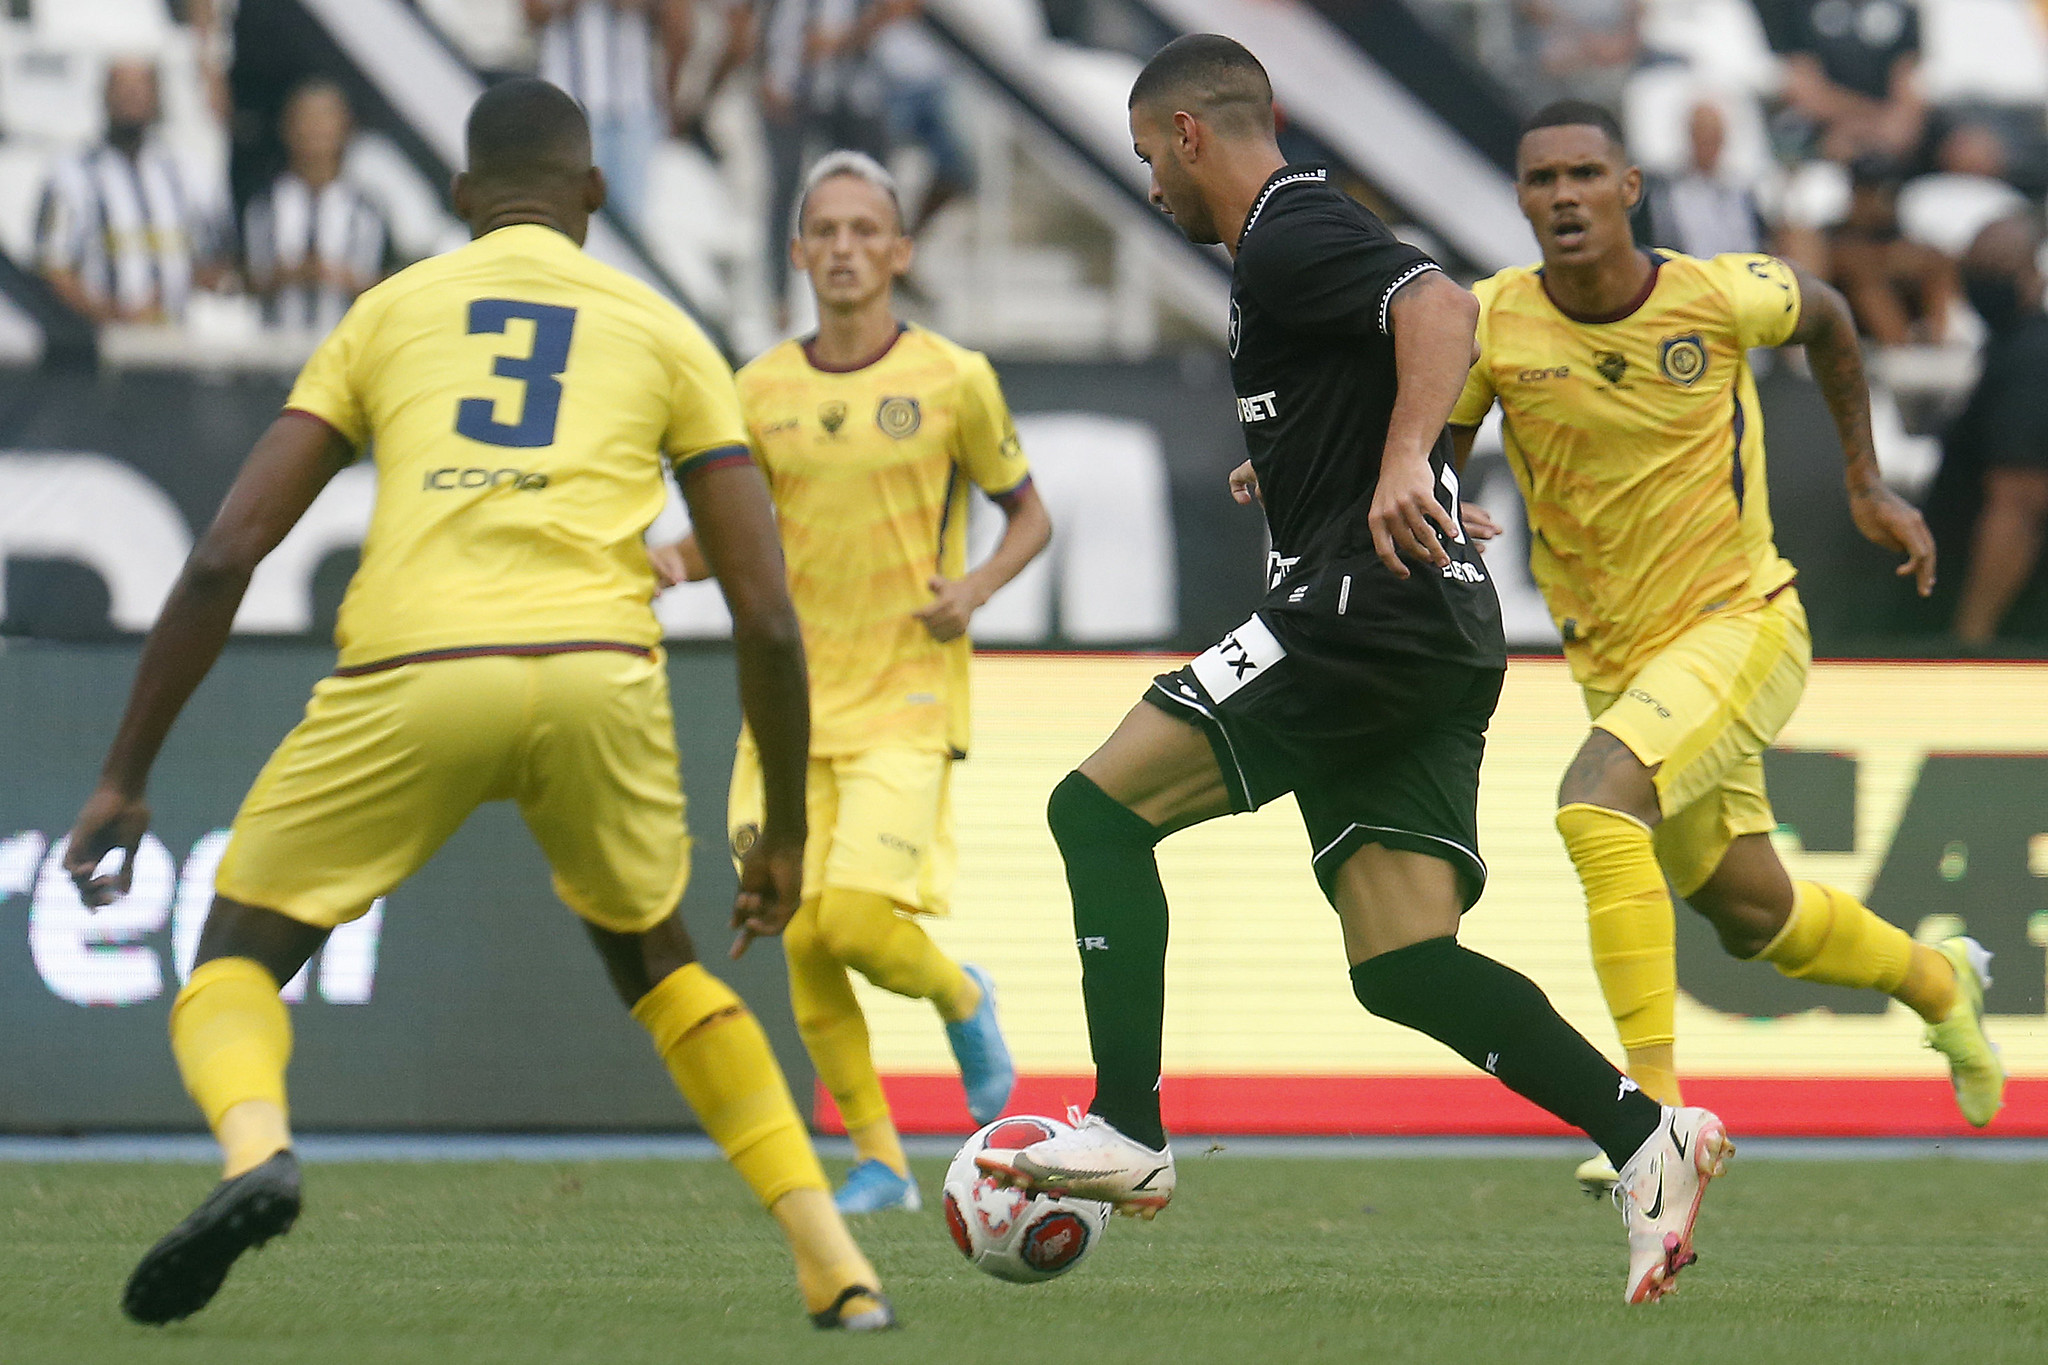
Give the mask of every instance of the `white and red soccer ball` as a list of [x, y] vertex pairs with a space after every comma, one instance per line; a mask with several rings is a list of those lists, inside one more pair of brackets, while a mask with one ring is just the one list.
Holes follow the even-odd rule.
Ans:
[[1102, 1237], [1111, 1210], [1106, 1203], [1007, 1189], [975, 1165], [975, 1157], [987, 1151], [1014, 1151], [1069, 1130], [1068, 1124], [1043, 1116], [1015, 1116], [999, 1119], [973, 1134], [952, 1160], [944, 1180], [943, 1207], [948, 1229], [956, 1246], [976, 1267], [997, 1278], [1018, 1283], [1036, 1283], [1056, 1278], [1080, 1263]]

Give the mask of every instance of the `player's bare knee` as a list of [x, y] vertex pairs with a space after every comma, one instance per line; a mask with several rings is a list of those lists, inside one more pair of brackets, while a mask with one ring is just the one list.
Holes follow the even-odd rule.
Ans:
[[1652, 827], [1662, 818], [1653, 773], [1620, 739], [1605, 730], [1593, 729], [1560, 782], [1557, 799], [1558, 807], [1579, 804], [1596, 806], [1630, 816]]
[[679, 909], [645, 931], [611, 930], [586, 921], [585, 927], [597, 949], [617, 993], [629, 1009], [669, 975], [697, 960]]
[[327, 939], [331, 930], [310, 925], [271, 910], [216, 896], [203, 926], [194, 962], [195, 967], [216, 959], [239, 957], [253, 960], [266, 969], [281, 985], [291, 980]]
[[1720, 892], [1704, 886], [1687, 898], [1687, 903], [1713, 927], [1724, 951], [1738, 960], [1750, 960], [1761, 954], [1782, 927], [1786, 917], [1785, 909], [1768, 905], [1750, 896]]

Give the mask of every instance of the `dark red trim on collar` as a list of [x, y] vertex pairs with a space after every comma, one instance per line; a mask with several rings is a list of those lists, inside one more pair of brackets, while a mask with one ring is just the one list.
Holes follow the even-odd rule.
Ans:
[[1641, 253], [1649, 258], [1651, 268], [1648, 278], [1638, 295], [1624, 307], [1614, 313], [1602, 315], [1584, 315], [1565, 307], [1551, 291], [1546, 273], [1539, 270], [1538, 274], [1546, 297], [1558, 311], [1572, 321], [1583, 324], [1600, 325], [1620, 322], [1631, 316], [1646, 304], [1656, 288], [1664, 261], [1661, 255], [1648, 251]]
[[872, 356], [852, 365], [836, 366], [820, 362], [812, 349], [817, 338], [815, 333], [803, 340], [800, 345], [807, 361], [812, 368], [820, 373], [839, 374], [855, 373], [870, 367], [885, 358], [908, 330], [908, 325], [899, 322], [896, 332], [883, 347]]

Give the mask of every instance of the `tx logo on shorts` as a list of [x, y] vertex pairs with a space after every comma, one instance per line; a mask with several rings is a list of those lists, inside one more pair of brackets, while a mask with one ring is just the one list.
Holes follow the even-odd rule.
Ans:
[[920, 845], [893, 833], [884, 832], [877, 835], [878, 841], [885, 847], [914, 859], [920, 859], [922, 855]]
[[843, 425], [848, 414], [848, 407], [842, 400], [829, 400], [819, 405], [818, 418], [828, 436], [837, 434]]
[[1618, 385], [1626, 373], [1628, 361], [1621, 353], [1609, 350], [1597, 350], [1595, 354], [1595, 368], [1610, 385]]
[[1665, 338], [1661, 344], [1660, 361], [1661, 369], [1667, 378], [1683, 386], [1690, 387], [1700, 379], [1707, 369], [1708, 357], [1703, 338], [1696, 332]]
[[749, 822], [733, 828], [730, 833], [730, 842], [732, 854], [735, 858], [744, 858], [756, 844], [761, 833], [759, 824]]
[[1189, 664], [1190, 669], [1214, 702], [1220, 703], [1239, 690], [1264, 670], [1285, 657], [1284, 650], [1263, 621], [1255, 616]]
[[890, 396], [881, 399], [876, 414], [877, 425], [885, 434], [897, 439], [907, 438], [918, 430], [921, 424], [921, 411], [918, 401], [914, 397]]

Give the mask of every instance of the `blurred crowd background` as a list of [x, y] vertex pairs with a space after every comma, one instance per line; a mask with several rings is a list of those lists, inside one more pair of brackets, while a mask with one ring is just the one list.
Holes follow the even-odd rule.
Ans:
[[[1637, 222], [1643, 243], [1695, 253], [1766, 250], [1788, 257], [1844, 291], [1870, 347], [1878, 442], [1888, 480], [1927, 506], [1956, 565], [1990, 577], [1915, 627], [1969, 651], [2048, 630], [2039, 554], [2048, 507], [2048, 347], [2037, 224], [2048, 180], [2048, 0], [238, 0], [0, 0], [0, 282], [44, 322], [43, 364], [66, 354], [49, 302], [91, 325], [95, 364], [290, 369], [360, 292], [396, 268], [464, 240], [443, 199], [460, 113], [482, 81], [536, 71], [584, 101], [613, 198], [600, 249], [681, 297], [738, 360], [810, 324], [784, 250], [794, 186], [811, 157], [839, 145], [881, 155], [904, 179], [920, 254], [904, 295], [913, 315], [1001, 358], [1135, 362], [1217, 346], [1222, 266], [1142, 221], [1143, 170], [1122, 150], [1123, 95], [1141, 60], [1174, 33], [1224, 21], [1279, 35], [1262, 51], [1278, 76], [1314, 67], [1314, 86], [1279, 81], [1290, 154], [1333, 160], [1357, 193], [1468, 280], [1533, 253], [1533, 241], [1460, 234], [1476, 218], [1500, 219], [1516, 117], [1565, 94], [1614, 107], [1649, 182]], [[1386, 71], [1457, 143], [1450, 157], [1408, 137], [1387, 107], [1343, 102]], [[1493, 177], [1484, 215], [1457, 175], [1467, 163]], [[1299, 40], [1301, 19], [1341, 49]]]

